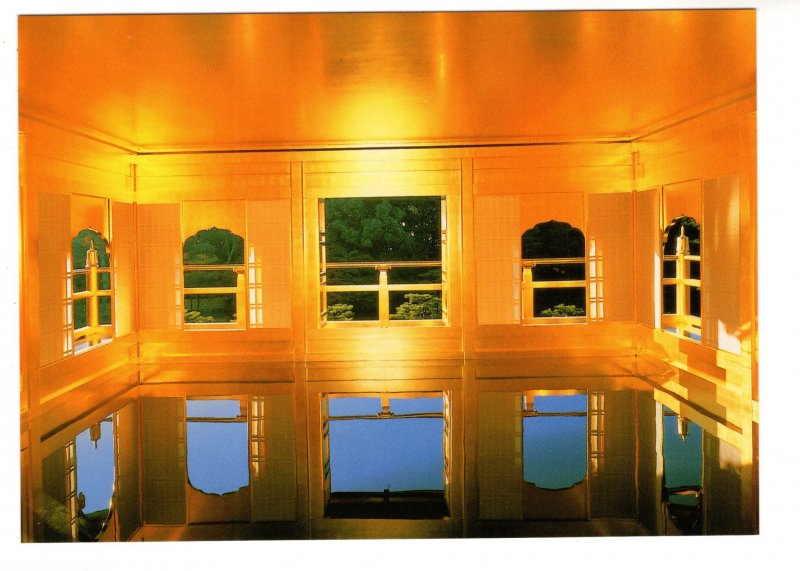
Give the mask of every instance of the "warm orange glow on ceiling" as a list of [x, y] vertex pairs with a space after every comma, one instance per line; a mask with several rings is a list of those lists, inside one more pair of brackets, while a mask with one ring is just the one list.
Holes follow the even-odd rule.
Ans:
[[129, 142], [144, 149], [175, 148], [245, 148], [313, 144], [347, 144], [446, 141], [529, 140], [628, 137], [651, 125], [720, 98], [755, 88], [755, 10], [698, 11], [319, 14], [67, 16], [27, 16], [19, 18], [20, 112]]

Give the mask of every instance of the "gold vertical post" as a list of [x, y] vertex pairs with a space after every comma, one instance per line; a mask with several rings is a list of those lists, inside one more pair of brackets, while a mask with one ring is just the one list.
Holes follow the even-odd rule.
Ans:
[[389, 301], [388, 278], [388, 271], [391, 267], [386, 264], [381, 264], [376, 266], [376, 268], [379, 272], [379, 321], [382, 326], [388, 326], [389, 322]]

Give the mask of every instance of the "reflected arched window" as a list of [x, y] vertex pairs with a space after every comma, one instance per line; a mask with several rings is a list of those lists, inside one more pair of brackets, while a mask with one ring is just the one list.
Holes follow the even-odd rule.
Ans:
[[220, 495], [236, 491], [250, 483], [250, 464], [248, 458], [248, 429], [246, 405], [237, 399], [187, 399], [186, 404], [187, 474], [190, 484], [196, 489], [206, 493]]
[[78, 353], [100, 344], [111, 340], [113, 336], [112, 274], [110, 266], [110, 249], [108, 243], [98, 232], [88, 228], [80, 231], [72, 240], [71, 249], [72, 268], [70, 282], [71, 315], [73, 352]]
[[572, 487], [585, 479], [587, 472], [587, 394], [555, 395], [536, 395], [533, 391], [525, 394], [523, 417], [523, 476], [526, 481], [540, 488], [554, 490]]
[[673, 220], [664, 232], [663, 239], [662, 308], [662, 329], [697, 341], [701, 340], [701, 236], [699, 223], [692, 217], [682, 216]]
[[556, 323], [585, 322], [586, 310], [586, 288], [585, 239], [583, 233], [566, 222], [551, 221], [538, 224], [524, 232], [522, 236], [522, 323], [549, 322]]
[[91, 426], [76, 437], [75, 441], [76, 453], [78, 505], [80, 511], [78, 520], [79, 526], [79, 541], [96, 541], [105, 529], [112, 515], [115, 486], [115, 452], [113, 422], [113, 417], [107, 417], [100, 422]]
[[244, 242], [243, 238], [225, 229], [213, 228], [200, 231], [186, 240], [183, 246], [184, 323], [190, 326], [198, 325], [207, 328], [239, 326], [244, 328], [245, 318], [245, 295]]

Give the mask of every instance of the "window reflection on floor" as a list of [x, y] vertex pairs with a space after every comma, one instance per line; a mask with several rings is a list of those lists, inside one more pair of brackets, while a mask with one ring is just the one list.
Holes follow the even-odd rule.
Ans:
[[246, 410], [239, 400], [217, 399], [186, 399], [187, 434], [187, 472], [190, 484], [195, 488], [206, 493], [220, 495], [236, 491], [249, 484], [248, 439], [248, 430]]
[[587, 401], [587, 394], [571, 395], [538, 395], [534, 397], [526, 395], [525, 410], [523, 414], [523, 471], [525, 481], [544, 489], [561, 489], [570, 487], [585, 479], [587, 471], [587, 427], [586, 423]]
[[666, 408], [664, 408], [664, 441], [663, 445], [664, 465], [664, 500], [670, 520], [680, 532], [687, 534], [702, 534], [703, 463], [702, 429], [696, 424]]
[[327, 438], [330, 463], [330, 499], [328, 514], [335, 517], [440, 517], [443, 513], [445, 423], [443, 417], [443, 397], [396, 398], [384, 397], [344, 397], [328, 398]]

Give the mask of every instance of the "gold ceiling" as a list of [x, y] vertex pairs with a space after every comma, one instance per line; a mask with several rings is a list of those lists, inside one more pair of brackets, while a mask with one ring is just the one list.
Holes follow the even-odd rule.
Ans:
[[755, 10], [698, 10], [686, 11], [317, 14], [62, 16], [25, 16], [19, 18], [20, 113], [125, 143], [138, 150], [187, 149], [239, 149], [305, 146], [411, 144], [439, 142], [548, 141], [638, 136], [655, 124], [755, 89]]

